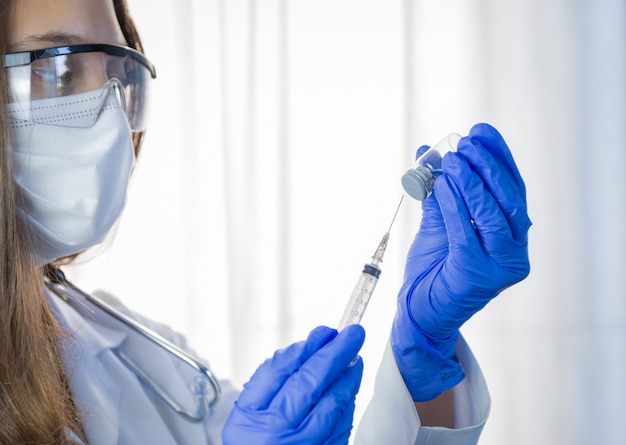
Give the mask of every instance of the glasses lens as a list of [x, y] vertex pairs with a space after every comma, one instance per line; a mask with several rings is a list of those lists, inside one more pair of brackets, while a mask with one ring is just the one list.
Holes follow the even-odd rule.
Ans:
[[149, 108], [149, 98], [150, 100], [149, 88], [151, 84], [151, 73], [143, 64], [128, 56], [123, 58], [109, 55], [108, 74], [109, 78], [117, 78], [123, 87], [125, 98], [125, 109], [130, 126], [135, 131], [140, 131], [145, 130], [147, 122], [147, 116]]
[[101, 53], [80, 53], [35, 60], [31, 66], [31, 100], [68, 96], [87, 92], [100, 88], [106, 81], [106, 65], [105, 55]]
[[[38, 59], [27, 65], [16, 66], [8, 68], [9, 82], [11, 89], [11, 101], [10, 108], [13, 118], [52, 125], [77, 126], [93, 125], [104, 103], [81, 104], [81, 112], [94, 114], [94, 119], [79, 119], [75, 121], [68, 118], [68, 110], [64, 107], [69, 103], [75, 103], [71, 99], [81, 100], [82, 95], [99, 91], [104, 93], [113, 78], [123, 91], [124, 97], [122, 101], [131, 129], [135, 131], [145, 130], [148, 89], [151, 77], [150, 71], [141, 63], [129, 56], [110, 55], [103, 52], [81, 52]], [[108, 94], [101, 94], [102, 100], [108, 100]]]

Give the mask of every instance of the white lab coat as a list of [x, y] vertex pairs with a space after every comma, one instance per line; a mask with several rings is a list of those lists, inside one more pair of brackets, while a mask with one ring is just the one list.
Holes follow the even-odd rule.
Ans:
[[[185, 380], [180, 375], [180, 361], [113, 318], [98, 311], [76, 310], [50, 292], [48, 298], [59, 323], [72, 334], [71, 339], [65, 342], [62, 353], [69, 384], [79, 412], [84, 432], [90, 445], [131, 445], [138, 444], [173, 445], [220, 444], [222, 427], [239, 392], [227, 381], [220, 381], [223, 393], [206, 422], [197, 424], [186, 421], [140, 383], [134, 373], [127, 368], [113, 351], [120, 346], [154, 376], [167, 383], [172, 394], [188, 395], [189, 403], [194, 404]], [[375, 393], [356, 433], [355, 444], [417, 444], [468, 445], [476, 443], [489, 411], [489, 397], [483, 377], [477, 363], [462, 339], [457, 349], [458, 356], [468, 376], [455, 390], [458, 412], [456, 429], [420, 427], [419, 419], [396, 365], [390, 346], [386, 351], [377, 375]], [[136, 319], [182, 348], [186, 348], [185, 339], [168, 328], [131, 313]], [[108, 303], [130, 315], [120, 302], [109, 296], [100, 294]]]

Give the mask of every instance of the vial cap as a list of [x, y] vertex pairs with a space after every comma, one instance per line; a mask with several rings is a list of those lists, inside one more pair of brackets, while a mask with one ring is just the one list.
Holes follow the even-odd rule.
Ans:
[[431, 173], [426, 169], [417, 167], [417, 168], [408, 170], [402, 177], [401, 180], [402, 185], [407, 194], [413, 198], [420, 201], [424, 200], [431, 192], [431, 187], [430, 185], [432, 177]]

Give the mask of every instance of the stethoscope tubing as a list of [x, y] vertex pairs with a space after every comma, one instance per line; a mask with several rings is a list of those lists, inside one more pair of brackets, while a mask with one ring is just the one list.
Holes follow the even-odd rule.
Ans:
[[214, 392], [215, 396], [211, 401], [207, 402], [207, 389], [198, 381], [194, 382], [193, 394], [200, 400], [200, 406], [197, 413], [191, 413], [174, 400], [165, 390], [152, 379], [127, 355], [120, 351], [113, 351], [134, 374], [149, 388], [161, 398], [178, 413], [186, 419], [194, 423], [201, 422], [208, 416], [211, 408], [218, 400], [221, 393], [221, 385], [211, 370], [195, 358], [151, 329], [145, 326], [134, 319], [116, 309], [101, 299], [83, 291], [67, 280], [62, 271], [56, 269], [54, 273], [55, 277], [45, 279], [47, 287], [64, 301], [71, 305], [71, 299], [64, 295], [61, 288], [65, 287], [76, 293], [86, 301], [122, 323], [129, 328], [157, 345], [194, 369], [207, 379]]

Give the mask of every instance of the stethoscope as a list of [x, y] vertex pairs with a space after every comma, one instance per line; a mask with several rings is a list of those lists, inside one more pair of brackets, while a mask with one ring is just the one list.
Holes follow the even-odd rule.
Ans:
[[[89, 303], [113, 317], [134, 331], [152, 342], [183, 362], [197, 373], [190, 385], [191, 392], [198, 401], [198, 405], [195, 410], [188, 410], [151, 377], [130, 357], [122, 351], [115, 349], [113, 351], [126, 367], [132, 371], [142, 383], [185, 419], [195, 423], [204, 421], [210, 413], [212, 407], [217, 401], [221, 393], [221, 387], [218, 380], [210, 370], [198, 360], [187, 353], [151, 329], [145, 326], [108, 304], [100, 298], [82, 291], [66, 279], [64, 273], [59, 269], [48, 266], [46, 271], [45, 284], [48, 289], [72, 307], [84, 310], [85, 304]], [[78, 300], [73, 294], [77, 295], [85, 301]], [[213, 397], [209, 397], [212, 393]]]

